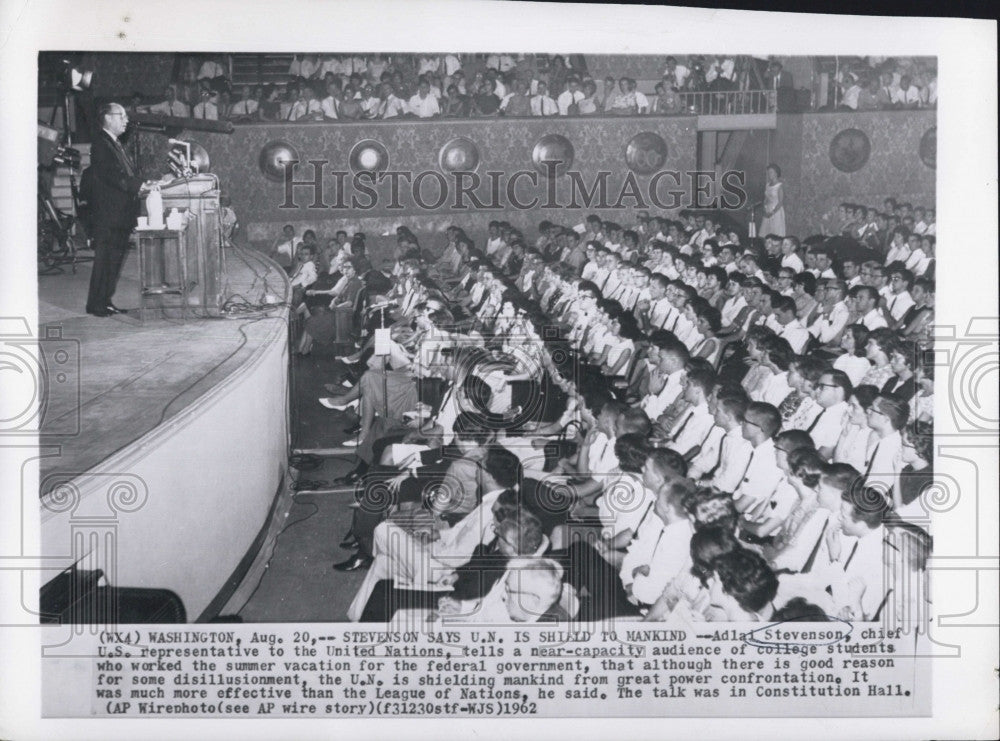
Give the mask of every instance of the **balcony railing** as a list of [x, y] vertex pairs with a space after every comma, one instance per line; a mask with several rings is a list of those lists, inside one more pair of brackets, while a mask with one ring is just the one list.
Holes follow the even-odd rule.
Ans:
[[740, 90], [730, 91], [682, 92], [680, 96], [688, 113], [700, 115], [737, 115], [774, 113], [777, 109], [777, 92], [773, 90]]

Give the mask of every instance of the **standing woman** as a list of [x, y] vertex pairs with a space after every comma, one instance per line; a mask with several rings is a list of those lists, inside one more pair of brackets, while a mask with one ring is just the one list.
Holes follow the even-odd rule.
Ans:
[[758, 234], [763, 235], [774, 234], [781, 237], [786, 236], [783, 185], [780, 179], [781, 171], [777, 165], [772, 163], [767, 168], [767, 180], [763, 202], [764, 214]]

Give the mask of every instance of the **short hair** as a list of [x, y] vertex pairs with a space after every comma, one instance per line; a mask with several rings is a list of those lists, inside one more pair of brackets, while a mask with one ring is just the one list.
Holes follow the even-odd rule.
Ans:
[[511, 516], [507, 517], [497, 524], [497, 532], [512, 532], [516, 535], [514, 545], [520, 555], [533, 555], [542, 545], [545, 537], [542, 524], [538, 517], [528, 509], [520, 508]]
[[796, 313], [796, 306], [794, 300], [789, 296], [778, 295], [780, 297], [771, 299], [772, 309], [777, 312], [778, 311], [785, 313]]
[[808, 432], [800, 429], [789, 429], [779, 432], [774, 438], [775, 446], [781, 445], [782, 449], [787, 453], [804, 449], [815, 449], [814, 443]]
[[888, 503], [882, 492], [874, 487], [860, 486], [853, 486], [841, 492], [841, 499], [851, 505], [849, 517], [856, 522], [862, 522], [870, 529], [874, 529], [881, 525], [888, 510]]
[[691, 573], [699, 579], [703, 584], [707, 583], [713, 572], [712, 564], [717, 558], [741, 547], [733, 531], [727, 527], [716, 525], [708, 525], [698, 529], [692, 534], [689, 549], [692, 563]]
[[716, 382], [716, 376], [712, 371], [701, 369], [695, 369], [687, 373], [687, 383], [695, 385], [702, 390], [703, 394], [707, 397], [711, 394]]
[[684, 498], [683, 503], [684, 508], [692, 519], [692, 523], [695, 530], [714, 525], [725, 528], [731, 532], [735, 532], [738, 515], [732, 495], [713, 487], [693, 487]]
[[902, 268], [892, 268], [889, 272], [890, 277], [898, 275], [906, 285], [907, 291], [912, 287], [914, 280], [914, 274], [909, 270], [904, 267]]
[[754, 552], [741, 548], [717, 557], [713, 563], [714, 570], [720, 580], [723, 590], [735, 599], [742, 609], [748, 612], [758, 612], [774, 599], [778, 588], [778, 579], [774, 572], [762, 556]]
[[775, 336], [770, 338], [766, 344], [765, 350], [768, 360], [782, 371], [788, 370], [792, 358], [794, 354], [788, 341], [781, 337]]
[[861, 475], [859, 471], [849, 464], [841, 462], [835, 462], [825, 466], [821, 474], [821, 480], [829, 485], [842, 492], [851, 489], [859, 479]]
[[719, 406], [727, 413], [737, 420], [742, 420], [750, 403], [749, 397], [741, 387], [738, 390], [734, 389], [727, 389], [724, 391], [720, 391], [717, 397]]
[[889, 420], [894, 430], [899, 430], [905, 427], [908, 420], [910, 411], [908, 402], [893, 394], [889, 393], [883, 393], [878, 396], [877, 400], [881, 401], [880, 407], [879, 411], [883, 413]]
[[802, 597], [793, 597], [784, 606], [776, 610], [771, 617], [771, 621], [782, 622], [830, 622], [830, 617], [826, 615], [822, 608], [808, 601]]
[[649, 452], [648, 459], [659, 474], [665, 478], [682, 478], [687, 476], [688, 466], [682, 455], [669, 448], [654, 448]]
[[491, 444], [487, 448], [486, 456], [483, 462], [483, 468], [503, 488], [512, 488], [519, 485], [523, 476], [522, 464], [517, 456], [506, 448], [500, 445]]
[[802, 447], [792, 450], [788, 455], [788, 468], [794, 475], [803, 480], [807, 487], [814, 489], [818, 485], [826, 464], [816, 450], [811, 447]]
[[797, 274], [793, 279], [793, 285], [802, 285], [804, 292], [811, 296], [816, 293], [817, 279], [813, 274], [806, 271], [804, 271]]
[[646, 436], [638, 433], [628, 433], [618, 437], [615, 442], [614, 451], [619, 463], [619, 467], [624, 471], [634, 473], [640, 473], [650, 452], [650, 445]]
[[635, 433], [648, 436], [651, 430], [652, 423], [644, 410], [640, 407], [629, 407], [621, 413], [619, 422], [624, 433]]
[[777, 433], [781, 426], [782, 419], [779, 411], [775, 406], [765, 402], [752, 402], [748, 405], [744, 415], [744, 419], [751, 422], [759, 427], [769, 439]]
[[880, 391], [878, 387], [868, 384], [862, 384], [853, 389], [852, 397], [856, 398], [863, 409], [867, 410], [879, 395]]
[[829, 375], [831, 379], [831, 383], [840, 387], [844, 393], [844, 400], [849, 399], [853, 392], [853, 385], [848, 375], [844, 372], [838, 369], [827, 369], [820, 375]]

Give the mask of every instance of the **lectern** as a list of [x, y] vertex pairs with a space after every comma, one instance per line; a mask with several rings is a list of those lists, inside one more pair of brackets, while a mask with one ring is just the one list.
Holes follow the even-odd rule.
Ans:
[[[219, 196], [220, 190], [218, 178], [212, 174], [198, 174], [190, 177], [177, 179], [160, 187], [164, 210], [168, 216], [174, 208], [188, 216], [182, 230], [184, 249], [179, 251], [185, 262], [183, 270], [179, 271], [184, 277], [185, 284], [183, 294], [187, 307], [200, 309], [199, 314], [219, 317], [222, 307], [224, 285]], [[162, 258], [168, 261], [178, 253], [167, 249]], [[147, 262], [155, 258], [155, 254], [145, 254]], [[144, 235], [141, 229], [138, 233], [140, 238]]]

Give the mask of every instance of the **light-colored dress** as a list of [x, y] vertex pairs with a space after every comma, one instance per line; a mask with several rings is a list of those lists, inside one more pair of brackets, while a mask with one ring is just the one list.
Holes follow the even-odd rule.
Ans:
[[785, 213], [783, 205], [779, 207], [779, 203], [783, 203], [781, 197], [783, 185], [780, 181], [765, 187], [764, 207], [765, 213], [777, 208], [771, 216], [764, 216], [758, 234], [762, 237], [772, 234], [782, 237], [786, 236]]

